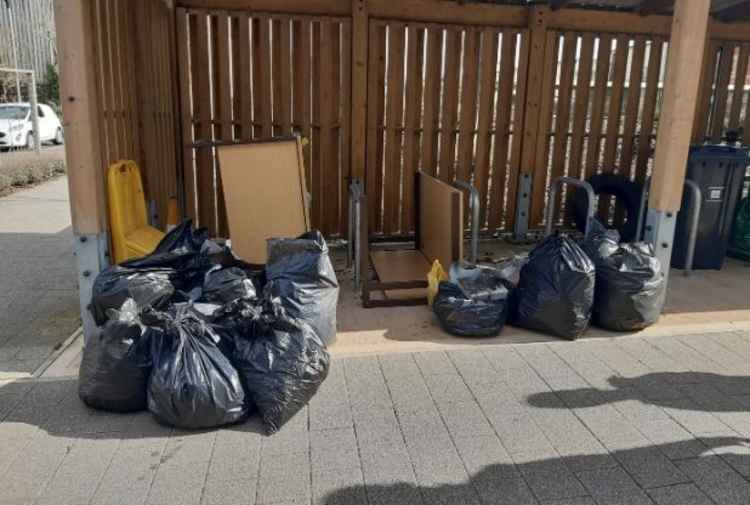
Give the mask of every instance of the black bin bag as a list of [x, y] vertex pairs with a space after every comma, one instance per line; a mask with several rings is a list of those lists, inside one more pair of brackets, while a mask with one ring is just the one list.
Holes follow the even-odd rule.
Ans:
[[582, 249], [570, 238], [559, 234], [554, 234], [543, 240], [529, 255], [529, 260], [521, 270], [517, 287], [513, 299], [512, 321], [515, 325], [556, 335], [568, 339], [573, 340], [581, 336], [588, 327], [594, 298], [595, 273], [594, 264]]
[[442, 326], [447, 332], [460, 336], [493, 336], [498, 334], [505, 324], [508, 314], [508, 301], [512, 286], [497, 269], [481, 266], [465, 268], [454, 265], [450, 268], [449, 281], [441, 282], [433, 304], [433, 310]]
[[336, 315], [339, 287], [326, 243], [319, 231], [307, 232], [297, 239], [271, 239], [268, 244], [268, 258], [266, 266], [267, 290], [271, 297], [280, 298], [284, 308], [289, 316], [299, 319], [310, 325], [324, 344], [329, 345], [335, 341], [336, 331]]
[[144, 315], [144, 321], [163, 329], [163, 335], [155, 339], [152, 348], [153, 369], [148, 384], [148, 408], [159, 422], [180, 428], [189, 429], [211, 428], [235, 423], [245, 419], [247, 412], [245, 394], [238, 372], [218, 347], [220, 337], [191, 305], [186, 303], [173, 305], [167, 313], [155, 313]]
[[253, 319], [235, 339], [233, 362], [239, 371], [248, 394], [261, 416], [268, 434], [275, 433], [290, 419], [309, 402], [327, 376], [330, 364], [330, 358], [325, 346], [308, 324], [288, 316], [278, 300], [267, 300], [262, 310], [252, 309], [244, 311], [245, 320]]
[[134, 300], [128, 299], [121, 306], [120, 311], [110, 309], [111, 319], [105, 324], [103, 330], [86, 342], [79, 371], [78, 393], [83, 402], [93, 408], [115, 412], [133, 412], [147, 409], [146, 389], [151, 368], [149, 349], [149, 341], [155, 330], [147, 329], [140, 321], [138, 307]]
[[618, 232], [606, 229], [596, 222], [590, 235], [583, 243], [583, 248], [596, 265], [596, 283], [592, 319], [593, 323], [605, 329], [616, 331], [636, 331], [655, 323], [659, 318], [665, 301], [666, 285], [660, 262], [655, 256], [652, 246], [643, 242], [628, 244], [620, 244]]
[[235, 300], [251, 300], [256, 298], [256, 290], [252, 281], [243, 270], [237, 267], [222, 268], [221, 266], [216, 266], [208, 271], [205, 275], [202, 288], [202, 299], [207, 302], [212, 303], [225, 304]]
[[175, 291], [172, 280], [176, 273], [172, 268], [144, 268], [138, 269], [119, 266], [113, 266], [104, 270], [96, 277], [93, 287], [92, 299], [89, 309], [97, 325], [102, 326], [107, 320], [107, 311], [111, 309], [119, 310], [126, 300], [131, 299], [140, 309], [153, 308], [161, 308], [171, 297]]

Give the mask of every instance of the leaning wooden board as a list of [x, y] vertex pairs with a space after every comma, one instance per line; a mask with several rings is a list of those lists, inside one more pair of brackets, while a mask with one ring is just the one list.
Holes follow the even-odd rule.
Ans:
[[435, 259], [439, 260], [442, 266], [447, 270], [454, 261], [460, 260], [463, 256], [463, 196], [460, 190], [442, 181], [423, 172], [419, 172], [419, 181], [418, 224], [419, 228], [416, 247], [420, 250], [431, 264]]
[[250, 263], [264, 264], [267, 257], [267, 239], [295, 237], [310, 229], [303, 161], [300, 142], [296, 137], [239, 144], [224, 145], [217, 147], [219, 164], [225, 198], [229, 231], [233, 250], [239, 257]]

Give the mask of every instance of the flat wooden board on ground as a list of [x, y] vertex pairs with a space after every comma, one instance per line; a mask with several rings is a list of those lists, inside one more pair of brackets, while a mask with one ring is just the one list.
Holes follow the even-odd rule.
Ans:
[[[391, 250], [371, 251], [370, 256], [373, 268], [380, 282], [386, 283], [395, 282], [426, 281], [428, 272], [431, 266], [426, 257], [418, 250], [409, 249], [407, 250]], [[404, 290], [392, 290], [385, 292], [385, 297], [393, 299], [408, 299], [426, 296], [426, 289], [408, 289]]]
[[448, 269], [453, 262], [459, 260], [463, 257], [463, 196], [461, 191], [446, 183], [424, 173], [420, 172], [419, 181], [420, 186], [419, 207], [419, 225], [420, 243], [417, 245], [429, 263], [438, 259], [444, 268]]
[[297, 139], [290, 139], [221, 146], [217, 148], [226, 205], [228, 224], [234, 252], [245, 261], [260, 264], [265, 263], [267, 252], [266, 240], [270, 238], [290, 238], [298, 236], [309, 229], [309, 219], [306, 203], [306, 189], [303, 164]]

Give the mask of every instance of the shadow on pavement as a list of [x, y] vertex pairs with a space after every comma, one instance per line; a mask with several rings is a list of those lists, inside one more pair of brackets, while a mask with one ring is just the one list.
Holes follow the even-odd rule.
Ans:
[[695, 372], [653, 373], [633, 378], [613, 376], [607, 380], [613, 389], [584, 388], [532, 394], [526, 399], [530, 406], [542, 408], [559, 408], [561, 398], [568, 408], [587, 408], [631, 400], [667, 408], [697, 410], [713, 412], [750, 412], [750, 376], [737, 376]]

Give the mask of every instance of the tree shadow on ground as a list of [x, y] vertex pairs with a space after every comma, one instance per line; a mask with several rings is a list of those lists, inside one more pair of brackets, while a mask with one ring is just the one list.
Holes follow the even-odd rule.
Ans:
[[653, 373], [631, 378], [612, 376], [606, 381], [612, 388], [604, 389], [592, 387], [544, 392], [530, 395], [526, 398], [529, 405], [540, 408], [559, 408], [561, 399], [568, 408], [589, 408], [614, 403], [633, 400], [665, 408], [697, 410], [712, 412], [750, 412], [750, 376], [716, 374], [696, 372], [676, 372], [672, 373]]

